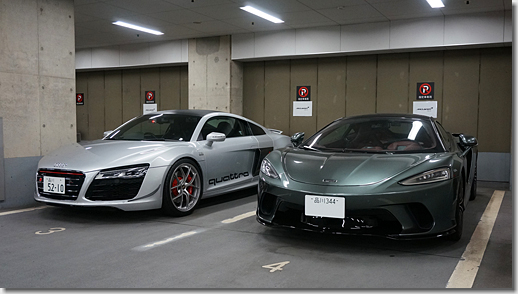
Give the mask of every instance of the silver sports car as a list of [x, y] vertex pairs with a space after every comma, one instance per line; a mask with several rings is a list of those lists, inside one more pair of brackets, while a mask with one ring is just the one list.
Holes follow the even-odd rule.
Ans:
[[257, 185], [261, 160], [271, 151], [291, 145], [290, 138], [279, 131], [268, 129], [248, 119], [237, 115], [221, 112], [201, 110], [172, 110], [143, 115], [130, 120], [108, 134], [102, 139], [83, 146], [78, 144], [63, 147], [45, 156], [39, 161], [36, 178], [35, 200], [56, 206], [111, 207], [123, 210], [141, 210], [162, 208], [166, 213], [175, 216], [187, 215], [193, 211], [201, 198], [218, 195]]

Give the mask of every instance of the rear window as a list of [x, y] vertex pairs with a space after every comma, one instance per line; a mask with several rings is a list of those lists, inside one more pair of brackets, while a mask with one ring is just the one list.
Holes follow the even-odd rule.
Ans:
[[266, 134], [264, 130], [256, 124], [248, 122], [253, 135], [255, 136], [264, 135]]

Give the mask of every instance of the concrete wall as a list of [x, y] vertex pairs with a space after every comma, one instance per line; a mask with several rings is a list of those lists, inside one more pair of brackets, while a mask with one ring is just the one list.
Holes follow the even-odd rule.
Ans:
[[1, 0], [0, 5], [0, 67], [0, 116], [3, 122], [3, 147], [5, 188], [5, 200], [0, 201], [0, 208], [33, 204], [34, 179], [37, 163], [40, 157], [61, 146], [76, 141], [75, 82], [74, 6], [74, 0]]
[[189, 53], [188, 75], [189, 87], [189, 109], [204, 109], [225, 111], [238, 114], [242, 114], [242, 71], [241, 64], [231, 60], [231, 55], [230, 36], [215, 37], [195, 39], [190, 39], [188, 51]]

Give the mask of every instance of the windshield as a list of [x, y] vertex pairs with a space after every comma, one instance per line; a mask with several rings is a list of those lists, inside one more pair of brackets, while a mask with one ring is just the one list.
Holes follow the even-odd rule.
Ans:
[[318, 132], [302, 144], [301, 147], [309, 150], [339, 152], [391, 152], [404, 153], [427, 152], [440, 152], [441, 148], [437, 140], [434, 132], [429, 122], [411, 118], [390, 117], [386, 118], [370, 118], [344, 119], [336, 121]]
[[138, 140], [161, 141], [171, 140], [178, 141], [189, 141], [201, 117], [187, 115], [169, 114], [155, 114], [153, 115], [144, 115], [133, 120], [124, 125], [109, 135], [105, 140]]

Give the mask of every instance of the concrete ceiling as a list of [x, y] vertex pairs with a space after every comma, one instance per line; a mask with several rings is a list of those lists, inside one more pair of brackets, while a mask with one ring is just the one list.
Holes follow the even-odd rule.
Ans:
[[[267, 31], [295, 29], [323, 26], [328, 26], [431, 17], [459, 14], [508, 10], [512, 9], [512, 0], [442, 0], [446, 7], [439, 9], [432, 9], [425, 0], [75, 0], [75, 32], [76, 48], [84, 48], [170, 40]], [[285, 21], [281, 24], [275, 24], [248, 13], [238, 8], [246, 5], [250, 5], [263, 10]], [[111, 23], [118, 20], [124, 21], [162, 31], [164, 35], [156, 36], [116, 26]]]

